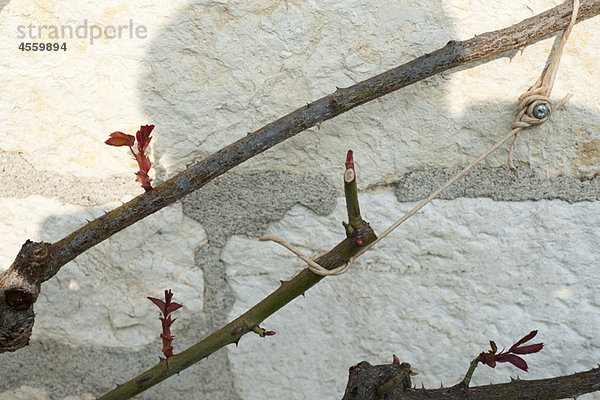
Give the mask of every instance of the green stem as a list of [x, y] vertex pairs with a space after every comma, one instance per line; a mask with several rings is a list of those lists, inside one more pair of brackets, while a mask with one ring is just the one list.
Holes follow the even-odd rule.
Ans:
[[473, 374], [480, 360], [479, 356], [471, 361], [469, 368], [462, 381], [461, 382], [464, 386], [468, 387], [470, 383]]
[[[245, 313], [222, 328], [180, 353], [161, 361], [157, 365], [102, 396], [98, 400], [118, 400], [128, 399], [190, 366], [206, 357], [222, 347], [233, 343], [237, 344], [242, 336], [249, 332], [254, 332], [263, 337], [270, 334], [258, 325], [284, 306], [320, 281], [323, 277], [313, 273], [307, 268], [290, 280], [282, 283], [280, 287]], [[358, 209], [358, 199], [355, 181], [353, 177], [354, 188], [346, 191], [348, 203], [352, 202], [352, 214], [349, 207], [349, 216], [353, 230], [347, 237], [330, 251], [315, 260], [318, 264], [327, 269], [333, 269], [344, 264], [361, 249], [361, 245], [373, 242], [376, 236], [368, 223], [361, 219]], [[347, 159], [351, 161], [351, 150]], [[360, 244], [356, 239], [361, 237]]]
[[358, 194], [356, 180], [356, 175], [354, 167], [353, 153], [350, 149], [347, 154], [346, 169], [344, 176], [344, 187], [349, 223], [349, 227], [346, 228], [348, 234], [352, 234], [353, 229], [360, 225], [362, 221], [358, 199]]
[[[249, 332], [254, 332], [254, 327], [261, 323], [267, 318], [320, 281], [323, 277], [314, 274], [307, 269], [305, 269], [289, 281], [285, 282], [276, 290], [245, 313], [225, 326], [189, 348], [178, 354], [174, 355], [168, 359], [168, 367], [164, 360], [160, 362], [155, 366], [113, 390], [98, 398], [98, 400], [118, 400], [128, 399], [138, 394], [199, 361], [226, 345], [238, 342], [242, 336]], [[360, 250], [353, 239], [346, 238], [330, 251], [315, 261], [325, 268], [331, 269], [342, 265]], [[377, 237], [365, 221], [358, 228], [363, 232], [365, 243], [370, 243]]]

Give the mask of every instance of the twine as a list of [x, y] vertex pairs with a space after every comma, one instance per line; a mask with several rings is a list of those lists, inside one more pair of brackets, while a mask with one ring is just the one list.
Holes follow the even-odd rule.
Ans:
[[276, 237], [268, 235], [264, 235], [259, 237], [259, 241], [272, 241], [281, 245], [293, 253], [301, 259], [307, 264], [309, 270], [317, 275], [322, 276], [327, 276], [340, 275], [347, 271], [352, 263], [353, 259], [350, 260], [341, 266], [337, 267], [333, 269], [329, 270], [323, 267], [314, 261], [315, 258], [317, 258], [326, 253], [322, 253], [315, 256], [311, 258], [309, 258], [300, 251], [291, 245], [280, 239]]
[[[552, 103], [549, 98], [553, 88], [563, 50], [576, 21], [579, 9], [579, 0], [573, 0], [573, 5], [570, 22], [568, 26], [563, 32], [558, 46], [553, 56], [551, 61], [544, 69], [536, 83], [527, 91], [519, 97], [519, 111], [515, 120], [511, 125], [511, 129], [515, 130], [513, 142], [510, 144], [508, 154], [508, 164], [510, 169], [516, 173], [516, 168], [513, 161], [514, 152], [519, 136], [521, 130], [530, 128], [546, 122], [554, 110], [566, 103], [572, 95], [568, 94], [556, 103]], [[546, 106], [548, 110], [546, 116], [540, 119], [535, 117], [533, 113], [534, 108], [539, 105]]]
[[[526, 129], [540, 125], [549, 119], [552, 112], [567, 102], [572, 95], [568, 94], [559, 101], [552, 103], [549, 99], [555, 80], [563, 49], [576, 21], [579, 8], [579, 0], [573, 0], [573, 6], [570, 23], [567, 28], [563, 31], [559, 45], [550, 62], [544, 69], [536, 83], [519, 97], [518, 113], [511, 125], [512, 130], [491, 147], [418, 204], [384, 231], [372, 242], [362, 248], [342, 266], [329, 270], [324, 268], [314, 261], [320, 254], [310, 259], [301, 252], [281, 239], [271, 236], [260, 236], [259, 241], [272, 241], [283, 246], [307, 263], [309, 270], [320, 276], [340, 275], [347, 271], [354, 260], [368, 251], [400, 225], [415, 214], [450, 186], [460, 179], [474, 167], [511, 138], [513, 138], [508, 154], [508, 163], [511, 170], [516, 171], [513, 161], [513, 156], [520, 131]], [[534, 114], [534, 109], [539, 105], [547, 106], [547, 114], [542, 118], [537, 118]]]

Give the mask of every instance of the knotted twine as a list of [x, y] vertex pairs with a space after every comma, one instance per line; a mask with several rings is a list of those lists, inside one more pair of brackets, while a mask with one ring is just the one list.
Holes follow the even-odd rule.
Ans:
[[[576, 22], [579, 9], [579, 0], [574, 0], [570, 23], [567, 28], [563, 31], [560, 41], [551, 61], [545, 68], [536, 83], [527, 91], [520, 96], [517, 117], [511, 126], [514, 138], [509, 148], [508, 157], [509, 168], [514, 172], [517, 172], [513, 162], [514, 151], [521, 130], [540, 125], [548, 120], [553, 111], [567, 102], [572, 95], [568, 94], [556, 103], [551, 103], [549, 99], [554, 84], [563, 50], [570, 34]], [[543, 118], [537, 118], [534, 114], [534, 109], [537, 106], [546, 106], [549, 110]]]
[[[516, 172], [513, 160], [514, 150], [521, 130], [526, 129], [540, 125], [548, 120], [552, 112], [567, 102], [572, 95], [568, 94], [553, 104], [549, 98], [554, 84], [563, 50], [566, 43], [576, 21], [579, 9], [579, 0], [573, 0], [573, 6], [569, 25], [563, 32], [558, 46], [550, 62], [543, 70], [537, 82], [519, 97], [518, 112], [516, 118], [511, 124], [512, 130], [485, 152], [423, 200], [384, 231], [372, 242], [362, 248], [342, 266], [329, 270], [314, 261], [325, 252], [310, 258], [283, 240], [275, 237], [266, 235], [260, 236], [259, 241], [274, 241], [292, 252], [306, 263], [310, 271], [320, 276], [340, 275], [347, 271], [354, 260], [369, 250], [405, 221], [415, 214], [423, 207], [437, 197], [446, 189], [457, 181], [488, 156], [511, 138], [513, 139], [508, 152], [508, 164], [510, 169]], [[542, 118], [537, 118], [534, 113], [534, 109], [539, 106], [548, 107]]]

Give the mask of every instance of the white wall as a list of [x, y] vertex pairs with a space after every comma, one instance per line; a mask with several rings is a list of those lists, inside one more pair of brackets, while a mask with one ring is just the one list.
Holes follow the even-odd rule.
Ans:
[[[156, 124], [151, 150], [156, 183], [253, 130], [313, 100], [443, 46], [449, 39], [461, 39], [510, 25], [561, 3], [557, 1], [300, 1], [96, 2], [31, 2], [11, 0], [0, 11], [0, 120], [0, 268], [8, 268], [25, 239], [56, 241], [90, 219], [143, 192], [134, 181], [135, 163], [126, 149], [107, 147], [103, 142], [115, 129], [134, 134], [141, 124]], [[431, 387], [458, 382], [474, 356], [486, 349], [489, 338], [505, 347], [535, 328], [546, 347], [541, 353], [527, 357], [531, 372], [524, 374], [509, 366], [476, 370], [474, 384], [508, 381], [508, 375], [539, 379], [593, 368], [600, 358], [597, 333], [600, 328], [599, 201], [577, 202], [578, 186], [558, 200], [550, 193], [538, 201], [495, 201], [473, 187], [471, 195], [435, 201], [357, 263], [343, 277], [329, 278], [263, 324], [278, 334], [265, 340], [250, 336], [223, 351], [224, 382], [188, 376], [189, 391], [176, 392], [174, 398], [205, 398], [208, 382], [220, 388], [232, 381], [238, 398], [337, 399], [344, 391], [348, 367], [364, 359], [374, 364], [389, 363], [393, 352], [419, 372], [413, 382]], [[304, 132], [234, 170], [238, 174], [278, 171], [323, 179], [339, 193], [328, 197], [332, 207], [293, 204], [257, 230], [279, 236], [311, 253], [327, 250], [341, 239], [345, 206], [341, 197], [341, 172], [346, 149], [355, 150], [363, 216], [379, 232], [414, 204], [399, 198], [394, 186], [406, 173], [458, 167], [477, 156], [508, 130], [518, 96], [537, 80], [554, 40], [550, 37], [516, 53], [467, 69], [447, 72], [367, 104]], [[204, 222], [179, 203], [132, 226], [73, 261], [44, 286], [37, 304], [33, 343], [59, 343], [81, 349], [79, 364], [91, 348], [133, 351], [141, 369], [124, 370], [115, 364], [107, 374], [117, 382], [152, 365], [147, 352], [159, 352], [156, 312], [145, 296], [157, 296], [168, 286], [185, 308], [177, 314], [175, 351], [182, 351], [200, 318], [215, 322], [203, 296], [208, 281], [196, 252], [213, 245], [234, 299], [220, 309], [223, 317], [234, 318], [304, 266], [275, 244], [257, 244], [256, 236]], [[553, 96], [557, 100], [569, 92], [575, 96], [542, 127], [522, 134], [515, 156], [523, 178], [554, 184], [556, 178], [597, 185], [600, 157], [600, 18], [577, 24], [565, 49]], [[147, 38], [67, 39], [67, 52], [20, 52], [18, 34], [18, 25], [80, 25], [85, 20], [99, 26], [130, 24], [145, 26]], [[25, 398], [60, 398], [69, 395], [99, 394], [113, 385], [101, 380], [88, 389], [61, 375], [68, 390], [47, 387], [54, 377], [48, 372], [37, 377], [6, 379], [2, 391], [22, 388]], [[488, 179], [507, 162], [504, 149], [488, 158]], [[210, 243], [211, 232], [225, 241], [221, 247]], [[0, 360], [17, 360], [20, 352], [0, 355]], [[29, 349], [26, 357], [35, 364], [36, 354]], [[244, 223], [243, 210], [234, 216]], [[249, 204], [245, 213], [259, 212]]]

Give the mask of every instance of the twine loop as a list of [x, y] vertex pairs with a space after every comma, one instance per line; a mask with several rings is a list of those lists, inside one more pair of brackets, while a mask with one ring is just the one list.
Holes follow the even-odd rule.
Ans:
[[268, 235], [263, 235], [259, 237], [259, 241], [272, 241], [279, 244], [289, 250], [306, 263], [309, 270], [315, 274], [321, 276], [337, 276], [346, 272], [349, 268], [355, 257], [350, 259], [344, 264], [338, 267], [329, 270], [323, 267], [316, 262], [315, 259], [326, 253], [318, 254], [310, 258], [305, 255], [300, 251], [280, 238]]
[[[535, 126], [540, 125], [549, 119], [552, 112], [555, 108], [546, 96], [537, 94], [539, 95], [530, 95], [521, 100], [518, 109], [519, 109], [516, 120], [511, 125], [512, 129], [518, 128], [525, 129]], [[544, 117], [538, 118], [534, 113], [534, 109], [537, 107], [547, 107], [547, 112]]]
[[[556, 103], [552, 103], [549, 98], [553, 88], [563, 50], [566, 43], [576, 21], [580, 4], [579, 0], [573, 0], [573, 4], [570, 22], [567, 28], [563, 31], [557, 48], [553, 55], [549, 64], [545, 67], [536, 83], [524, 93], [519, 98], [518, 112], [515, 121], [511, 124], [512, 132], [514, 136], [513, 142], [510, 144], [508, 154], [508, 164], [510, 169], [516, 173], [516, 168], [513, 161], [514, 152], [520, 131], [526, 129], [540, 125], [548, 120], [553, 111], [561, 106], [570, 99], [571, 94], [568, 94]], [[538, 106], [546, 107], [545, 115], [541, 118], [536, 117], [535, 110]]]

